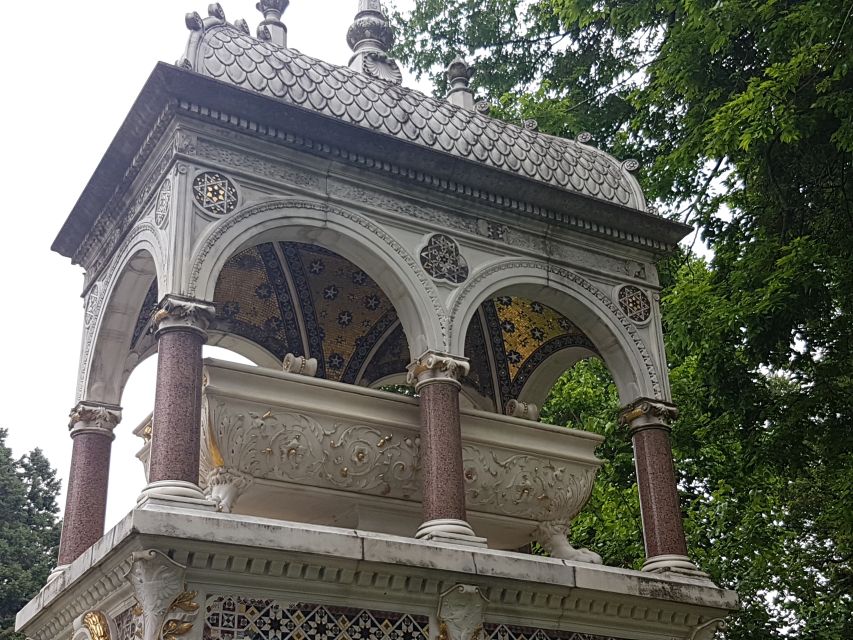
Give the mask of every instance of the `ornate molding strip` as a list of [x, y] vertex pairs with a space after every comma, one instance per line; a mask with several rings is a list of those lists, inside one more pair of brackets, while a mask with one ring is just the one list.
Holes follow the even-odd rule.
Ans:
[[532, 260], [510, 260], [491, 266], [480, 271], [466, 284], [454, 301], [449, 315], [455, 319], [467, 298], [478, 289], [481, 282], [495, 273], [516, 269], [535, 269], [566, 280], [586, 291], [598, 301], [599, 307], [614, 317], [631, 340], [640, 356], [655, 398], [659, 399], [663, 398], [661, 383], [652, 357], [636, 327], [615, 302], [594, 285], [577, 273], [565, 268]]
[[273, 138], [289, 146], [299, 148], [315, 154], [334, 157], [349, 163], [373, 169], [417, 183], [423, 184], [432, 190], [450, 193], [484, 202], [490, 206], [499, 207], [542, 219], [551, 223], [555, 222], [589, 233], [599, 234], [625, 242], [629, 242], [655, 251], [666, 252], [674, 247], [652, 238], [626, 232], [609, 226], [505, 196], [497, 194], [462, 183], [433, 176], [429, 174], [368, 156], [343, 148], [319, 142], [291, 132], [245, 119], [245, 117], [216, 110], [186, 101], [180, 101], [178, 108], [232, 129], [241, 130], [255, 136]]
[[187, 285], [189, 295], [195, 295], [201, 271], [214, 247], [226, 232], [241, 222], [262, 213], [283, 209], [305, 209], [318, 211], [336, 216], [355, 223], [378, 238], [403, 260], [420, 283], [430, 299], [441, 329], [442, 339], [446, 342], [448, 331], [448, 320], [446, 311], [435, 287], [428, 276], [402, 244], [372, 220], [357, 213], [332, 206], [325, 203], [307, 200], [297, 200], [283, 199], [257, 205], [241, 211], [222, 221], [206, 239], [193, 264]]

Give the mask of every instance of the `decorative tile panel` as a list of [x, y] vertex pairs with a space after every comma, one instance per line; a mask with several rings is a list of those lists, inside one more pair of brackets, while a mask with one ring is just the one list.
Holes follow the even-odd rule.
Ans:
[[210, 598], [206, 607], [203, 640], [340, 640], [428, 640], [428, 617], [401, 613], [303, 603], [285, 604], [274, 600], [224, 596]]
[[502, 624], [486, 623], [484, 627], [485, 640], [625, 640], [611, 636], [603, 636], [569, 631], [561, 630], [553, 630]]

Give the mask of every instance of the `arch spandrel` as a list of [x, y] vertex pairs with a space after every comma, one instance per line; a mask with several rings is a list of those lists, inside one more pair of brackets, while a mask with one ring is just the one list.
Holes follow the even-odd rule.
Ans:
[[[571, 320], [591, 341], [597, 354], [603, 359], [614, 378], [622, 401], [627, 403], [639, 397], [663, 398], [665, 386], [661, 382], [661, 368], [650, 348], [645, 343], [641, 334], [614, 302], [600, 289], [582, 276], [568, 269], [540, 261], [515, 259], [502, 261], [480, 268], [452, 298], [449, 305], [451, 319], [449, 344], [452, 352], [464, 353], [466, 333], [481, 304], [498, 294], [518, 296], [540, 301]], [[556, 379], [559, 360], [553, 356], [542, 363]], [[544, 369], [531, 377], [528, 383], [546, 384], [544, 378], [546, 373]], [[533, 400], [530, 389], [523, 389], [520, 398]], [[568, 350], [563, 355], [566, 368], [572, 364]], [[575, 354], [575, 361], [581, 357], [581, 352]]]
[[220, 221], [206, 232], [196, 244], [190, 264], [185, 294], [199, 299], [214, 300], [218, 276], [232, 256], [251, 247], [270, 242], [292, 242], [315, 245], [336, 253], [359, 267], [373, 279], [393, 304], [408, 341], [410, 358], [414, 359], [428, 349], [446, 350], [448, 329], [446, 310], [433, 283], [402, 244], [377, 223], [361, 214], [314, 201], [283, 199], [252, 206]]

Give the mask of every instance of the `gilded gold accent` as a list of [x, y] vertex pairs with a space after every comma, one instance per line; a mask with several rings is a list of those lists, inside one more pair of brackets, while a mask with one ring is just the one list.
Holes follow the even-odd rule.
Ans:
[[142, 607], [138, 604], [136, 604], [131, 610], [132, 615], [135, 617], [139, 617], [143, 615], [144, 611]]
[[142, 437], [146, 442], [150, 442], [152, 438], [153, 432], [153, 425], [150, 420], [145, 426], [142, 431]]
[[212, 415], [208, 415], [208, 418], [206, 427], [208, 436], [207, 439], [208, 450], [209, 456], [214, 468], [221, 468], [225, 466], [225, 462], [218, 445], [214, 431]]
[[191, 592], [185, 591], [180, 594], [173, 602], [171, 607], [174, 608], [180, 609], [187, 612], [193, 612], [199, 610], [199, 605], [194, 601], [197, 596], [197, 592], [193, 591]]
[[88, 631], [93, 640], [110, 640], [109, 626], [105, 615], [99, 611], [89, 611], [83, 618], [83, 624]]
[[189, 632], [192, 628], [194, 624], [187, 622], [181, 622], [177, 620], [169, 620], [164, 624], [162, 634], [163, 640], [176, 640], [176, 638]]
[[446, 622], [441, 621], [439, 625], [439, 631], [438, 640], [449, 640], [449, 634]]
[[349, 471], [348, 467], [343, 467], [340, 472], [341, 476], [346, 477], [348, 477]]
[[522, 297], [499, 297], [494, 299], [495, 309], [501, 326], [500, 330], [503, 338], [505, 353], [518, 353], [517, 358], [508, 361], [508, 368], [513, 382], [524, 364], [536, 351], [539, 347], [553, 339], [568, 335], [583, 335], [579, 329], [559, 312], [543, 304]]

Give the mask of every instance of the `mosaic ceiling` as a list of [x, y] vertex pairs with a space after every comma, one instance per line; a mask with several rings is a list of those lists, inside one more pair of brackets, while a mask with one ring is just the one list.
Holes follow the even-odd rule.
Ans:
[[[410, 359], [408, 342], [391, 301], [367, 274], [344, 258], [318, 246], [292, 242], [258, 244], [231, 257], [219, 275], [214, 297], [218, 315], [211, 328], [253, 341], [281, 361], [288, 352], [318, 359], [318, 377], [352, 384], [371, 385], [387, 380], [400, 383]], [[464, 384], [483, 398], [483, 405], [496, 408], [517, 397], [538, 366], [553, 354], [574, 346], [595, 354], [593, 343], [569, 320], [541, 302], [518, 297], [498, 296], [483, 303], [469, 326], [465, 347], [472, 368]], [[134, 329], [133, 344], [148, 330], [148, 321], [156, 305], [156, 285], [152, 285]]]

